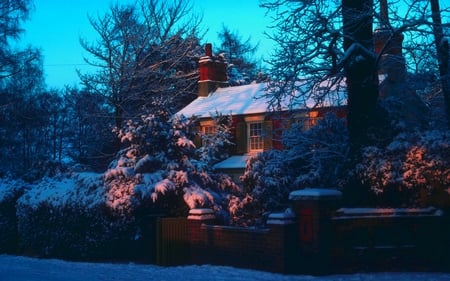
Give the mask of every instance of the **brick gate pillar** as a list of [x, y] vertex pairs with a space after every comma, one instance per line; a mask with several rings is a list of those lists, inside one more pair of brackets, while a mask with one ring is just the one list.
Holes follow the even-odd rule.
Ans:
[[203, 208], [201, 209], [190, 209], [188, 217], [188, 236], [190, 243], [191, 263], [198, 264], [205, 262], [207, 259], [208, 252], [206, 240], [207, 240], [206, 233], [205, 229], [202, 229], [202, 224], [213, 224], [215, 220], [215, 216], [213, 210], [208, 208]]
[[286, 273], [296, 273], [295, 266], [298, 259], [298, 252], [296, 249], [298, 248], [297, 229], [297, 218], [291, 209], [287, 209], [284, 213], [273, 213], [268, 216], [267, 225], [270, 231], [269, 230], [265, 247], [269, 252], [272, 261], [271, 268], [272, 271]]
[[339, 207], [342, 194], [339, 190], [331, 189], [308, 188], [291, 192], [289, 198], [293, 203], [293, 208], [298, 220], [298, 235], [300, 258], [301, 267], [307, 270], [319, 273], [328, 271], [330, 250], [333, 234], [331, 228], [331, 218], [334, 213]]

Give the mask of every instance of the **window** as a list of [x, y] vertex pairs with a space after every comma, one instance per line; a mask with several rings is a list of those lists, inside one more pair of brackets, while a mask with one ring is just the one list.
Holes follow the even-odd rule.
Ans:
[[217, 132], [215, 132], [215, 127], [213, 126], [204, 126], [203, 129], [203, 135], [213, 135]]
[[249, 150], [250, 152], [255, 151], [262, 151], [264, 142], [262, 134], [263, 123], [261, 122], [254, 122], [248, 124], [249, 128], [248, 133], [249, 131], [249, 139], [248, 137], [249, 143]]
[[310, 111], [312, 112], [308, 112], [297, 115], [294, 120], [294, 123], [300, 123], [302, 126], [303, 130], [308, 130], [313, 127], [317, 125], [317, 123], [320, 119], [320, 118], [317, 111]]
[[202, 126], [202, 146], [204, 146], [208, 144], [208, 142], [211, 142], [211, 137], [215, 135], [216, 131], [216, 130], [215, 126], [209, 125], [205, 125], [207, 126]]

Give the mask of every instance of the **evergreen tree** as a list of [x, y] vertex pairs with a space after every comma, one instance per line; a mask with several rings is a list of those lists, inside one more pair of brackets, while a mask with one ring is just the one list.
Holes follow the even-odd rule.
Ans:
[[223, 25], [221, 30], [218, 34], [220, 42], [220, 47], [219, 52], [224, 53], [226, 59], [229, 64], [228, 69], [229, 83], [232, 85], [248, 84], [257, 79], [257, 65], [254, 59], [255, 52], [257, 51], [258, 45], [253, 46], [251, 42], [251, 37], [249, 37], [244, 41], [238, 32], [233, 32], [227, 27]]
[[31, 0], [13, 0], [9, 1], [1, 1], [0, 6], [0, 84], [2, 80], [20, 72], [20, 68], [17, 67], [20, 62], [20, 56], [23, 56], [22, 52], [18, 52], [11, 49], [10, 44], [10, 39], [18, 39], [23, 30], [20, 27], [21, 22], [28, 17], [31, 5]]

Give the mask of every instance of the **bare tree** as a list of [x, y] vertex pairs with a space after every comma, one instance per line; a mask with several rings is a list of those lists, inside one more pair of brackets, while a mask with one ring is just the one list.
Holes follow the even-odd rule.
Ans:
[[439, 2], [438, 0], [430, 0], [431, 12], [432, 19], [434, 24], [433, 27], [434, 41], [436, 48], [437, 53], [437, 57], [439, 68], [440, 81], [445, 102], [448, 126], [450, 126], [450, 70], [449, 66], [450, 60], [450, 55], [449, 44], [448, 39], [444, 37], [443, 27]]
[[197, 59], [201, 51], [198, 39], [199, 26], [201, 18], [193, 15], [188, 0], [167, 1], [153, 0], [141, 0], [135, 4], [123, 6], [116, 5], [111, 7], [109, 12], [95, 19], [90, 17], [90, 23], [100, 38], [96, 42], [90, 43], [85, 40], [80, 41], [82, 46], [90, 56], [85, 59], [87, 63], [96, 67], [97, 71], [91, 74], [79, 73], [82, 81], [88, 89], [104, 96], [113, 110], [116, 127], [121, 127], [123, 119], [138, 116], [146, 109], [155, 110], [162, 106], [173, 112], [193, 99], [197, 80]]
[[44, 93], [43, 62], [42, 57], [39, 50], [28, 48], [21, 53], [22, 55], [17, 57], [18, 61], [16, 67], [12, 68], [13, 72], [20, 72], [20, 74], [2, 80], [3, 85], [0, 89], [0, 99], [2, 103], [0, 123], [1, 131], [0, 144], [0, 171], [4, 169], [9, 173], [14, 174], [23, 174], [35, 164], [40, 161], [49, 159], [57, 155], [48, 149], [55, 148], [52, 136], [51, 129], [54, 124], [52, 119], [56, 117], [59, 98], [51, 93]]
[[95, 170], [104, 171], [112, 158], [114, 157], [116, 152], [114, 149], [116, 137], [110, 129], [111, 119], [108, 109], [104, 106], [106, 103], [103, 96], [92, 93], [84, 89], [71, 88], [67, 87], [63, 92], [66, 118], [68, 120], [66, 128], [68, 132], [64, 140], [66, 145], [70, 146], [67, 153], [71, 158], [78, 162], [88, 166]]
[[[274, 19], [273, 32], [269, 35], [277, 44], [276, 54], [270, 62], [272, 70], [274, 105], [282, 95], [291, 95], [292, 101], [297, 96], [314, 99], [319, 106], [332, 92], [317, 89], [323, 88], [325, 80], [329, 87], [339, 85], [344, 77], [347, 85], [348, 119], [350, 140], [354, 148], [366, 145], [377, 138], [375, 134], [383, 124], [383, 113], [378, 112], [377, 106], [378, 98], [378, 73], [386, 62], [385, 58], [397, 54], [394, 46], [404, 34], [406, 40], [426, 37], [432, 34], [432, 25], [429, 1], [409, 0], [398, 1], [348, 0], [321, 1], [265, 0], [261, 4]], [[383, 44], [374, 48], [374, 28], [376, 24], [382, 33]], [[308, 90], [304, 90], [304, 84], [298, 81], [310, 81]], [[425, 48], [429, 54], [435, 53], [429, 48]], [[396, 64], [400, 61], [389, 61]]]

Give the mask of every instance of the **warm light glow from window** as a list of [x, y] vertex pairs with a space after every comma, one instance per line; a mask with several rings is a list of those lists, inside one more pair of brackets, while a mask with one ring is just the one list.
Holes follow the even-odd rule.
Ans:
[[309, 117], [312, 118], [317, 118], [318, 116], [318, 111], [312, 111], [309, 113]]
[[203, 129], [203, 134], [206, 135], [213, 135], [217, 132], [215, 132], [215, 127], [213, 126], [204, 126]]
[[216, 132], [216, 130], [215, 126], [209, 125], [202, 127], [202, 133], [203, 135], [202, 140], [202, 144], [203, 146], [207, 145], [207, 140], [206, 142], [207, 137], [213, 136]]

